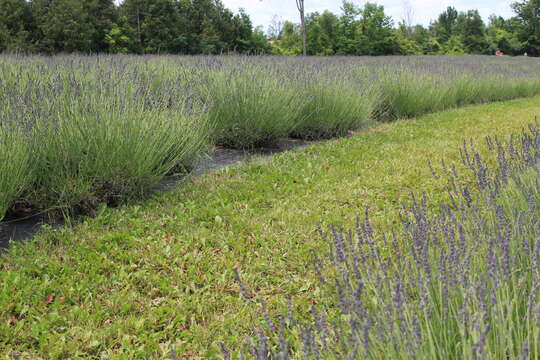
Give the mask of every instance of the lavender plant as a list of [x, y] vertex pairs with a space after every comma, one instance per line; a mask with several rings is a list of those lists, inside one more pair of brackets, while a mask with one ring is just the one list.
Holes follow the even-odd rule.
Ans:
[[247, 149], [256, 147], [273, 146], [279, 138], [287, 137], [295, 126], [294, 122], [301, 106], [301, 98], [293, 85], [272, 69], [250, 68], [250, 65], [246, 64], [243, 68], [233, 67], [226, 71], [215, 71], [208, 74], [208, 85], [205, 89], [211, 101], [209, 112], [210, 121], [214, 124], [214, 132], [213, 137], [216, 144], [234, 148]]
[[102, 202], [115, 204], [129, 198], [140, 196], [174, 168], [189, 167], [197, 154], [207, 142], [208, 132], [206, 116], [196, 109], [204, 106], [204, 100], [194, 105], [188, 103], [190, 92], [189, 81], [178, 71], [174, 80], [160, 78], [155, 73], [160, 70], [148, 65], [144, 70], [137, 66], [131, 67], [128, 59], [113, 57], [99, 57], [89, 58], [68, 57], [60, 59], [30, 59], [28, 68], [18, 68], [14, 62], [1, 62], [2, 88], [0, 124], [17, 124], [18, 129], [24, 129], [26, 142], [20, 149], [28, 148], [32, 155], [32, 163], [27, 168], [21, 161], [20, 170], [30, 175], [32, 181], [26, 185], [19, 199], [35, 209], [88, 212]]
[[[467, 185], [452, 167], [437, 175], [449, 178], [449, 203], [441, 203], [437, 212], [430, 211], [426, 205], [426, 198], [416, 199], [404, 207], [402, 232], [379, 233], [372, 227], [367, 209], [352, 230], [333, 227], [327, 232], [320, 229], [320, 234], [329, 247], [328, 258], [323, 261], [315, 255], [314, 264], [321, 284], [333, 299], [328, 307], [312, 309], [307, 321], [297, 318], [291, 313], [272, 321], [263, 303], [264, 325], [258, 326], [238, 355], [242, 358], [269, 359], [381, 359], [540, 359], [540, 188], [539, 184], [540, 130], [537, 125], [532, 125], [517, 138], [511, 137], [505, 144], [497, 139], [486, 139], [498, 166], [488, 166], [470, 143], [465, 143], [461, 152], [464, 165], [474, 174], [475, 186]], [[232, 356], [225, 350], [225, 358]]]
[[537, 78], [525, 79], [514, 73], [511, 75], [507, 73], [487, 72], [477, 76], [468, 71], [478, 71], [482, 69], [474, 68], [445, 67], [438, 69], [425, 69], [406, 66], [387, 65], [381, 69], [380, 79], [378, 80], [380, 89], [380, 100], [374, 115], [380, 120], [394, 120], [400, 118], [409, 118], [458, 106], [505, 100], [534, 95], [540, 91], [540, 84]]
[[339, 78], [316, 77], [316, 80], [306, 80], [302, 92], [305, 98], [300, 112], [295, 120], [295, 126], [290, 136], [311, 140], [329, 138], [346, 135], [350, 131], [356, 131], [372, 123], [372, 115], [376, 106], [378, 93], [367, 83], [359, 81], [345, 81]]

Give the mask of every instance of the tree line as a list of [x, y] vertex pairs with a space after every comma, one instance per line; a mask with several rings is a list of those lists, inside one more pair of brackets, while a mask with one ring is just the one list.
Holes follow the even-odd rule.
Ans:
[[113, 0], [0, 0], [0, 51], [17, 52], [64, 53], [100, 53], [215, 54], [231, 52], [244, 53], [254, 53], [269, 52], [270, 49], [262, 29], [253, 27], [250, 17], [242, 10], [235, 14], [224, 6], [220, 0], [125, 0], [117, 6]]
[[[328, 11], [321, 13], [315, 12], [307, 15], [305, 21], [308, 55], [402, 55], [425, 54], [493, 54], [499, 51], [511, 55], [521, 55], [540, 56], [540, 0], [527, 0], [511, 4], [515, 16], [508, 19], [494, 15], [490, 16], [487, 25], [477, 10], [459, 12], [453, 7], [449, 7], [427, 26], [411, 24], [410, 13], [405, 9], [409, 15], [397, 24], [384, 11], [384, 7], [375, 3], [366, 3], [362, 8], [349, 1], [344, 1], [341, 16]], [[300, 25], [287, 21], [281, 22], [275, 18], [269, 28], [268, 36], [272, 44], [274, 53], [286, 55], [299, 55], [302, 51], [301, 37], [302, 31]]]
[[540, 57], [540, 0], [525, 0], [511, 4], [516, 16], [506, 19], [493, 14], [486, 25], [477, 10], [459, 12], [450, 6], [427, 26], [413, 24], [409, 16], [396, 24], [384, 11], [384, 6], [369, 2], [360, 7], [347, 0], [343, 2], [341, 15], [330, 12], [303, 14], [304, 1], [295, 0], [302, 19], [300, 23], [273, 21], [266, 34], [261, 27], [254, 27], [249, 15], [242, 9], [236, 13], [226, 8], [220, 0], [125, 0], [118, 5], [112, 0], [0, 0], [0, 52], [61, 53], [210, 54], [233, 53], [302, 55], [304, 46], [308, 55], [381, 55], [442, 54], [492, 54], [498, 51], [512, 55], [526, 54]]

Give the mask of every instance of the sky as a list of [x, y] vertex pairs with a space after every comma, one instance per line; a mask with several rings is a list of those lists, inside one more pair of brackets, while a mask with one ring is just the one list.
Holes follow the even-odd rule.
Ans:
[[[517, 0], [447, 0], [443, 1], [435, 0], [374, 0], [370, 1], [384, 6], [386, 14], [392, 16], [396, 24], [404, 18], [406, 3], [411, 6], [413, 23], [427, 25], [449, 6], [454, 6], [459, 12], [471, 9], [477, 9], [486, 21], [491, 14], [496, 14], [506, 18], [514, 15], [509, 5]], [[299, 23], [295, 0], [222, 0], [224, 5], [235, 12], [240, 8], [244, 8], [251, 18], [254, 26], [262, 25], [265, 31], [275, 15], [284, 20], [290, 20]], [[342, 0], [305, 0], [306, 13], [317, 11], [321, 12], [327, 9], [340, 15]], [[364, 4], [366, 0], [352, 0], [355, 4], [360, 5]]]

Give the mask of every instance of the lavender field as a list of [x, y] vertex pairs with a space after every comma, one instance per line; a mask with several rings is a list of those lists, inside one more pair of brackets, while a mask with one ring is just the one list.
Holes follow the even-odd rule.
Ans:
[[475, 56], [451, 57], [411, 57], [359, 58], [347, 57], [302, 59], [269, 57], [198, 57], [64, 56], [52, 57], [3, 55], [0, 59], [0, 129], [1, 135], [0, 219], [8, 212], [15, 217], [38, 211], [53, 213], [91, 213], [100, 203], [117, 204], [144, 194], [166, 175], [188, 172], [201, 154], [212, 145], [244, 149], [272, 146], [280, 138], [290, 137], [313, 140], [342, 136], [378, 121], [390, 121], [463, 105], [525, 97], [540, 93], [540, 61], [532, 58], [502, 58]]

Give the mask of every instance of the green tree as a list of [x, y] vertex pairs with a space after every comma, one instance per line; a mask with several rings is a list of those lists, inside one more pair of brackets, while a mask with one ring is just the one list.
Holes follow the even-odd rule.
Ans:
[[458, 16], [457, 22], [455, 28], [455, 33], [460, 36], [460, 39], [464, 47], [465, 52], [471, 54], [479, 54], [486, 53], [488, 46], [485, 34], [485, 25], [478, 11], [479, 10], [470, 10], [466, 12], [461, 12]]
[[31, 29], [33, 21], [29, 5], [25, 0], [2, 0], [0, 3], [0, 52], [5, 51], [29, 51], [33, 49], [30, 42]]
[[148, 16], [150, 4], [148, 0], [124, 0], [119, 9], [120, 16], [126, 20], [125, 27], [127, 31], [126, 32], [133, 35], [131, 52], [143, 53], [146, 46], [146, 40], [145, 27], [144, 25]]
[[250, 18], [247, 14], [244, 9], [240, 9], [239, 13], [234, 16], [232, 20], [233, 24], [233, 36], [231, 40], [233, 45], [233, 51], [243, 53], [250, 52], [253, 48], [253, 26]]
[[179, 33], [179, 15], [177, 6], [173, 0], [152, 0], [148, 6], [146, 15], [142, 27], [142, 31], [144, 35], [145, 42], [143, 45], [143, 51], [146, 53], [170, 53], [174, 52], [174, 41]]
[[285, 21], [283, 25], [282, 31], [279, 40], [274, 44], [273, 49], [273, 53], [279, 55], [300, 55], [302, 52], [301, 35], [299, 26], [289, 21]]
[[113, 0], [86, 0], [81, 2], [83, 3], [83, 10], [85, 17], [85, 21], [88, 25], [89, 36], [92, 43], [90, 49], [92, 52], [99, 53], [109, 51], [109, 45], [106, 40], [106, 36], [114, 27], [118, 27], [116, 23], [116, 8]]
[[188, 39], [190, 53], [213, 53], [215, 54], [234, 50], [234, 38], [233, 34], [234, 28], [232, 12], [224, 7], [220, 0], [192, 0], [190, 6], [186, 6], [189, 32], [186, 35]]
[[399, 53], [399, 46], [396, 32], [393, 28], [393, 22], [392, 18], [384, 13], [384, 7], [376, 4], [367, 2], [361, 12], [361, 18], [359, 22], [360, 32], [359, 50], [358, 55], [390, 55]]
[[452, 35], [454, 35], [456, 24], [457, 26], [458, 15], [458, 11], [453, 7], [449, 6], [444, 12], [439, 15], [437, 20], [431, 25], [432, 30], [437, 39], [439, 43], [444, 43], [449, 40]]
[[114, 24], [112, 29], [105, 35], [105, 41], [107, 45], [107, 51], [111, 53], [118, 53], [125, 54], [130, 52], [133, 47], [133, 38], [135, 37], [130, 37], [126, 32], [125, 28], [118, 25]]
[[109, 51], [109, 46], [105, 37], [115, 25], [116, 9], [113, 0], [34, 0], [28, 3], [33, 23], [31, 27], [31, 43], [35, 44], [37, 51], [48, 53], [69, 52], [96, 53]]
[[334, 14], [326, 10], [324, 13], [320, 14], [317, 12], [309, 14], [306, 20], [307, 34], [308, 54], [321, 56], [328, 55], [332, 55], [335, 53], [337, 28], [339, 20]]
[[358, 46], [359, 36], [359, 23], [358, 19], [361, 13], [361, 9], [351, 2], [346, 0], [344, 0], [342, 6], [342, 11], [343, 13], [339, 20], [336, 32], [336, 53], [340, 55], [353, 55], [357, 53], [359, 45]]
[[85, 13], [83, 3], [78, 0], [42, 0], [34, 2], [35, 6], [33, 9], [37, 23], [37, 28], [39, 33], [37, 37], [38, 50], [45, 53], [74, 52], [88, 53], [92, 51], [92, 30], [87, 21], [87, 17]]
[[429, 30], [423, 26], [421, 25], [416, 25], [412, 27], [411, 32], [411, 37], [415, 42], [421, 46], [423, 53], [427, 53], [428, 44], [429, 38]]
[[516, 2], [511, 5], [513, 10], [517, 15], [517, 19], [521, 25], [518, 31], [518, 35], [519, 39], [522, 43], [522, 50], [533, 56], [540, 56], [540, 0], [524, 0], [526, 1]]
[[264, 32], [262, 26], [258, 26], [253, 30], [251, 38], [251, 47], [250, 52], [257, 54], [270, 53], [272, 48], [269, 44]]
[[414, 55], [426, 53], [428, 52], [428, 45], [429, 35], [428, 30], [421, 25], [407, 26], [404, 22], [400, 22], [398, 26], [397, 33], [400, 51], [400, 54], [405, 55]]
[[427, 41], [425, 45], [424, 52], [428, 54], [437, 54], [444, 53], [441, 45], [435, 36], [430, 36]]
[[440, 53], [450, 55], [462, 55], [467, 53], [466, 48], [464, 44], [460, 35], [452, 35], [441, 47], [439, 51]]
[[492, 54], [498, 51], [501, 51], [506, 54], [513, 55], [519, 54], [522, 46], [518, 38], [518, 33], [516, 30], [518, 26], [515, 22], [515, 19], [506, 20], [499, 16], [492, 15], [489, 19], [489, 23], [486, 29], [486, 38], [488, 45], [488, 52]]

